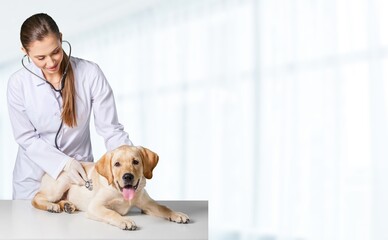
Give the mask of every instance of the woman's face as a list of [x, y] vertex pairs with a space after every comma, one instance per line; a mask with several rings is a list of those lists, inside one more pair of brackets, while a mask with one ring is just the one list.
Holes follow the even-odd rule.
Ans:
[[62, 49], [61, 40], [57, 38], [54, 34], [50, 34], [40, 41], [37, 40], [29, 44], [28, 49], [21, 48], [30, 58], [36, 66], [40, 68], [43, 72], [45, 76], [51, 75], [55, 75], [59, 73], [60, 65], [63, 59], [63, 53]]

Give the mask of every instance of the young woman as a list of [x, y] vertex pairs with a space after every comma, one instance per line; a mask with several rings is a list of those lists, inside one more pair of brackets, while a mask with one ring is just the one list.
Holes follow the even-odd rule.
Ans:
[[[71, 46], [68, 42], [62, 40], [62, 35], [56, 23], [49, 15], [41, 13], [32, 16], [25, 20], [21, 27], [20, 36], [23, 51], [26, 55], [22, 60], [23, 67], [11, 76], [8, 83], [7, 95], [9, 114], [15, 139], [19, 146], [13, 174], [13, 199], [32, 199], [39, 187], [41, 178], [45, 172], [55, 179], [63, 171], [67, 171], [71, 179], [75, 184], [84, 185], [87, 180], [86, 175], [79, 161], [93, 161], [89, 124], [92, 110], [94, 114], [94, 120], [97, 133], [104, 138], [106, 149], [111, 150], [123, 145], [133, 145], [126, 132], [118, 120], [113, 93], [102, 71], [95, 63], [71, 56]], [[66, 42], [70, 48], [69, 56], [62, 47]]]

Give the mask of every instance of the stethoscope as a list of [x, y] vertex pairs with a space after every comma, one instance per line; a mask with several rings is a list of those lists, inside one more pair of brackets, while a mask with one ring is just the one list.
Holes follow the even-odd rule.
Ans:
[[[56, 89], [50, 82], [38, 75], [26, 67], [24, 63], [25, 58], [29, 56], [28, 55], [24, 55], [21, 61], [23, 67], [32, 74], [42, 80], [49, 84], [51, 87], [55, 92], [59, 92], [59, 93], [62, 98], [62, 91], [64, 87], [65, 80], [67, 75], [68, 68], [70, 64], [71, 53], [72, 47], [71, 49], [71, 44], [67, 41], [64, 40], [63, 42], [67, 43], [69, 45], [69, 49], [68, 60], [63, 74], [60, 80], [61, 85], [60, 89]], [[55, 137], [55, 145], [58, 150], [60, 150], [58, 144], [58, 137], [63, 125], [63, 118], [59, 127]], [[28, 60], [30, 63], [29, 57]]]
[[[24, 55], [21, 61], [23, 67], [32, 74], [42, 80], [49, 84], [51, 87], [55, 92], [59, 92], [59, 93], [62, 98], [62, 92], [67, 74], [68, 68], [70, 64], [71, 53], [72, 47], [71, 49], [71, 45], [67, 40], [66, 42], [65, 40], [61, 42], [65, 42], [69, 45], [69, 49], [68, 60], [60, 81], [61, 85], [60, 89], [56, 89], [50, 82], [40, 76], [36, 74], [25, 66], [24, 61], [24, 59], [29, 56], [28, 55]], [[61, 119], [61, 123], [56, 134], [55, 139], [55, 145], [58, 150], [60, 150], [58, 144], [58, 136], [60, 131], [61, 131], [63, 124], [63, 119]], [[85, 180], [85, 187], [91, 191], [93, 188], [93, 184], [91, 179], [87, 180]], [[30, 62], [29, 57], [28, 60]]]

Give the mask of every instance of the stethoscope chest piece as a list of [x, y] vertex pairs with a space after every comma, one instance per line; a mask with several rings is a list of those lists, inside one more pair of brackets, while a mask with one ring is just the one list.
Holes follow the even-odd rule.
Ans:
[[90, 191], [94, 190], [93, 189], [93, 183], [91, 179], [86, 181], [85, 182], [85, 187]]

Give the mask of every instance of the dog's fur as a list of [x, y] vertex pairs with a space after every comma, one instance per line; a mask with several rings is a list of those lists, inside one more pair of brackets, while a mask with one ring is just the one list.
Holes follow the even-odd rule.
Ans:
[[[134, 221], [128, 218], [123, 217], [134, 206], [142, 210], [143, 213], [160, 217], [179, 223], [189, 223], [189, 218], [185, 213], [175, 212], [164, 206], [160, 205], [149, 196], [144, 188], [146, 183], [146, 179], [151, 179], [153, 170], [157, 164], [159, 158], [157, 154], [146, 148], [133, 146], [122, 146], [114, 150], [106, 153], [96, 164], [92, 163], [83, 163], [83, 166], [88, 176], [93, 182], [93, 188], [91, 192], [84, 186], [75, 185], [70, 183], [70, 179], [65, 172], [62, 172], [59, 177], [55, 180], [46, 174], [42, 179], [40, 190], [38, 192], [32, 200], [32, 205], [39, 209], [57, 213], [64, 211], [68, 213], [72, 213], [77, 210], [85, 211], [89, 218], [111, 224], [125, 230], [135, 230], [137, 227]], [[124, 199], [123, 187], [136, 189], [134, 197], [130, 200]]]

